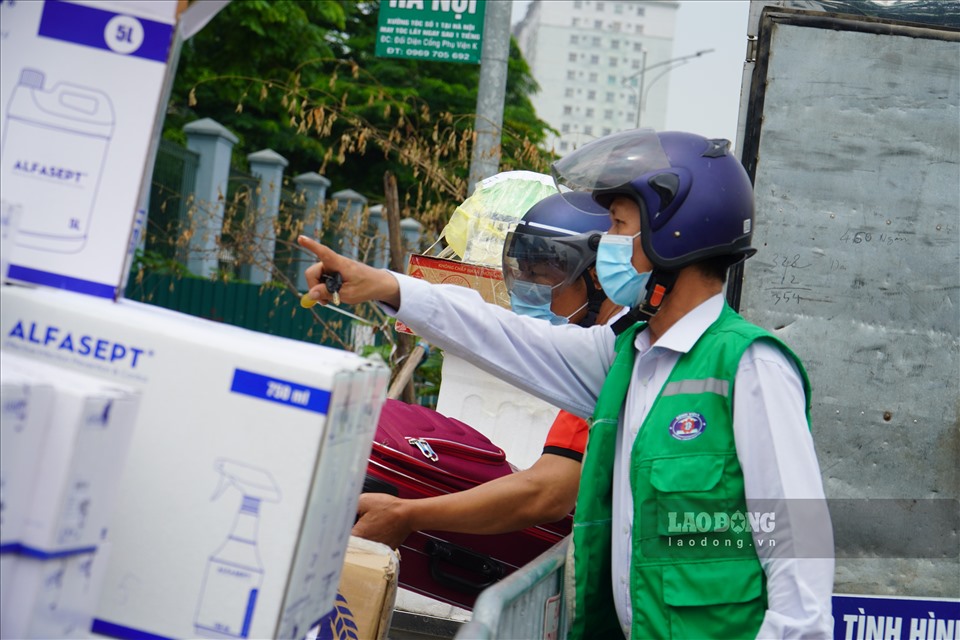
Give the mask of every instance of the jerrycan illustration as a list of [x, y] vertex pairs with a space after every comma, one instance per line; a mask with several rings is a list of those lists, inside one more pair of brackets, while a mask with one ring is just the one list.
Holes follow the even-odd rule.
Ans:
[[61, 82], [46, 91], [44, 72], [24, 67], [9, 100], [3, 134], [0, 173], [0, 197], [6, 206], [20, 206], [21, 214], [16, 239], [16, 245], [60, 253], [76, 253], [83, 249], [94, 211], [101, 176], [114, 128], [114, 109], [108, 95], [97, 89]]
[[264, 578], [264, 570], [257, 546], [259, 523], [259, 510], [261, 502], [280, 502], [280, 491], [269, 474], [261, 469], [221, 458], [214, 466], [221, 478], [212, 500], [218, 499], [232, 486], [242, 494], [242, 502], [226, 540], [212, 553], [207, 564], [194, 626], [198, 636], [212, 638], [248, 638], [259, 590]]

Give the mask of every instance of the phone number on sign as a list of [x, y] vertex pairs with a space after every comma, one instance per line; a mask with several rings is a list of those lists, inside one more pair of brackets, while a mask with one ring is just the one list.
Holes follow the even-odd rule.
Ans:
[[440, 51], [429, 49], [418, 49], [412, 48], [402, 49], [399, 47], [388, 47], [386, 50], [387, 55], [404, 55], [409, 57], [428, 58], [448, 60], [463, 60], [465, 61], [471, 59], [468, 53]]

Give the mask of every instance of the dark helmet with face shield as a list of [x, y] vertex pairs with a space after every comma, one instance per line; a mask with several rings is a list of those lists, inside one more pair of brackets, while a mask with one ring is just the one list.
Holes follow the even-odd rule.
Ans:
[[658, 132], [648, 129], [639, 129], [611, 135], [591, 142], [554, 163], [552, 170], [558, 184], [577, 191], [589, 191], [598, 203], [607, 207], [616, 196], [627, 196], [639, 205], [641, 220], [641, 240], [644, 251], [654, 266], [664, 270], [676, 270], [710, 258], [727, 257], [731, 265], [755, 253], [751, 245], [754, 214], [753, 190], [748, 175], [739, 160], [730, 153], [728, 140], [706, 138], [695, 134], [680, 132]]
[[665, 296], [670, 292], [680, 270], [687, 266], [708, 261], [725, 268], [755, 253], [751, 245], [754, 216], [753, 187], [742, 164], [729, 151], [730, 141], [680, 132], [658, 132], [648, 129], [639, 129], [612, 135], [590, 142], [553, 164], [553, 175], [559, 187], [592, 194], [594, 200], [607, 208], [617, 196], [629, 198], [638, 205], [640, 217], [640, 237], [643, 251], [654, 267], [635, 309], [619, 326], [635, 319], [647, 319], [656, 313]]
[[556, 194], [546, 197], [530, 208], [517, 225], [506, 237], [503, 252], [503, 273], [506, 286], [515, 305], [519, 301], [527, 305], [549, 306], [554, 293], [559, 293], [580, 279], [586, 284], [588, 313], [580, 323], [585, 326], [593, 324], [605, 296], [586, 269], [595, 264], [597, 247], [601, 236], [610, 226], [609, 212], [585, 193], [571, 193], [566, 195]]

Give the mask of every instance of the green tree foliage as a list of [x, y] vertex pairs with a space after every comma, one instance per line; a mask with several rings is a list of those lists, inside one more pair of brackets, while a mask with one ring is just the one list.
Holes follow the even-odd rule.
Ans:
[[235, 148], [235, 165], [244, 166], [246, 154], [265, 148], [273, 148], [296, 164], [309, 164], [308, 158], [322, 157], [324, 148], [318, 140], [300, 136], [290, 129], [278, 96], [265, 95], [263, 100], [250, 100], [249, 92], [257, 86], [256, 80], [282, 82], [289, 81], [294, 69], [301, 69], [305, 80], [311, 83], [323, 83], [326, 70], [311, 62], [333, 57], [334, 53], [328, 41], [329, 34], [345, 28], [346, 16], [343, 3], [326, 0], [285, 1], [257, 0], [240, 0], [229, 3], [199, 34], [184, 42], [165, 121], [164, 138], [184, 143], [182, 127], [189, 122], [204, 117], [213, 118], [234, 132], [240, 138]]
[[[378, 58], [374, 54], [379, 2], [365, 0], [234, 0], [202, 31], [184, 45], [167, 116], [165, 136], [182, 142], [182, 126], [196, 118], [211, 117], [233, 131], [241, 141], [235, 147], [235, 164], [244, 166], [247, 153], [270, 147], [288, 159], [293, 172], [318, 171], [333, 181], [333, 190], [351, 188], [366, 195], [372, 203], [383, 201], [383, 172], [390, 170], [397, 176], [403, 216], [413, 216], [437, 232], [456, 205], [465, 198], [480, 66], [417, 60]], [[500, 168], [544, 170], [546, 157], [536, 146], [544, 141], [548, 126], [537, 117], [528, 96], [538, 88], [515, 42], [511, 42]]]

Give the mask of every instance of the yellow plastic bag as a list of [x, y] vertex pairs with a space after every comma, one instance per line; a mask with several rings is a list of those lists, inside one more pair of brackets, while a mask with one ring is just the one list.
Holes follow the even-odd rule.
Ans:
[[499, 173], [478, 183], [474, 193], [457, 207], [441, 234], [449, 247], [465, 262], [500, 268], [503, 244], [507, 234], [530, 208], [545, 197], [557, 193], [557, 189], [551, 176], [529, 171], [510, 171]]

